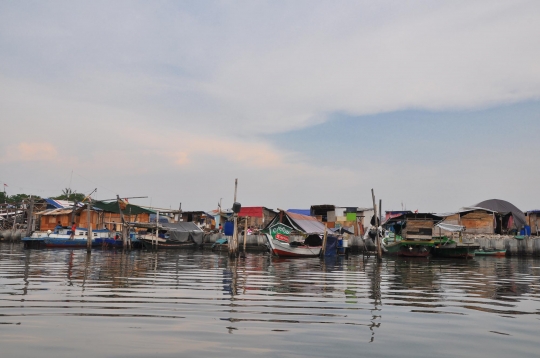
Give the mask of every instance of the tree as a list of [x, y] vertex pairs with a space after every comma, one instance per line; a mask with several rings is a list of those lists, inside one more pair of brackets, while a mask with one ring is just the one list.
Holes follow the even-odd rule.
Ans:
[[77, 201], [78, 202], [82, 201], [85, 197], [86, 196], [82, 193], [77, 193], [76, 191], [72, 191], [70, 188], [66, 188], [62, 190], [62, 194], [60, 196], [54, 197], [54, 199], [61, 200]]
[[5, 196], [4, 192], [0, 192], [0, 203], [6, 203], [6, 202], [11, 204], [20, 203], [24, 201], [29, 201], [31, 195], [34, 199], [40, 199], [40, 197], [36, 195], [22, 194], [17, 194], [10, 196], [6, 194]]

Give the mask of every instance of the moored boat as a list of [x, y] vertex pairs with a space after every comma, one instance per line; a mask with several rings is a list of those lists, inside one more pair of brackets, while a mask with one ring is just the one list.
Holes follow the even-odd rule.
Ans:
[[474, 243], [469, 243], [457, 242], [447, 237], [439, 237], [435, 239], [435, 244], [432, 250], [433, 256], [437, 257], [452, 258], [464, 258], [466, 259], [473, 258], [477, 249], [479, 248], [479, 245]]
[[140, 242], [143, 247], [147, 249], [171, 249], [194, 248], [202, 245], [204, 232], [196, 225], [192, 222], [180, 222], [176, 223], [160, 223], [136, 224], [133, 226], [147, 228], [147, 230], [144, 234], [138, 235], [136, 239]]
[[[322, 248], [322, 237], [326, 231], [326, 227], [314, 217], [298, 214], [281, 210], [262, 232], [266, 235], [270, 251], [275, 255], [282, 257], [315, 257], [320, 255]], [[296, 238], [302, 238], [298, 241]]]
[[403, 240], [399, 235], [395, 235], [393, 239], [388, 234], [382, 241], [382, 248], [384, 253], [388, 255], [394, 255], [406, 257], [425, 257], [429, 256], [431, 248], [434, 243], [432, 240]]
[[482, 256], [501, 257], [506, 257], [506, 249], [485, 248], [484, 248], [482, 249], [475, 250], [475, 255], [478, 256]]
[[437, 227], [439, 231], [444, 230], [451, 233], [453, 237], [458, 234], [458, 238], [454, 241], [454, 237], [450, 238], [446, 236], [439, 236], [434, 238], [435, 242], [432, 251], [433, 256], [447, 258], [462, 258], [469, 259], [475, 257], [475, 251], [481, 247], [478, 244], [470, 242], [463, 242], [462, 234], [465, 230], [465, 226], [442, 223], [437, 223]]
[[384, 253], [388, 255], [394, 255], [406, 257], [426, 257], [430, 255], [432, 248], [435, 244], [432, 236], [434, 223], [442, 219], [438, 216], [427, 213], [418, 213], [406, 212], [399, 215], [388, 219], [383, 225], [388, 231], [382, 242], [382, 248]]

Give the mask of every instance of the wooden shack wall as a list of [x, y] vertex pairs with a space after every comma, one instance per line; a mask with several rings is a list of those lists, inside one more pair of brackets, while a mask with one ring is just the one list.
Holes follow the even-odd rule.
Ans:
[[[56, 226], [59, 221], [62, 226], [69, 227], [71, 224], [71, 214], [62, 214], [60, 215], [42, 215], [40, 221], [40, 230], [44, 231], [49, 230], [53, 230]], [[77, 217], [75, 217], [75, 221], [77, 222]]]
[[[446, 224], [455, 225], [461, 225], [460, 222], [460, 215], [461, 214], [457, 213], [449, 216], [447, 216], [443, 219], [442, 223]], [[434, 237], [443, 236], [451, 237], [455, 234], [453, 232], [447, 231], [438, 227], [434, 226], [433, 231], [433, 235]]]
[[531, 234], [538, 235], [540, 234], [540, 214], [534, 213], [529, 213], [527, 216], [527, 225], [530, 226], [531, 230]]
[[[114, 225], [116, 224], [117, 230], [121, 230], [121, 222], [122, 222], [120, 213], [103, 212], [100, 219], [98, 228], [105, 228], [109, 230], [113, 230]], [[124, 220], [129, 222], [133, 222], [148, 223], [150, 219], [150, 214], [146, 213], [135, 215], [128, 215], [124, 214]]]
[[465, 233], [472, 234], [492, 234], [495, 232], [493, 214], [488, 212], [478, 210], [475, 211], [464, 213], [460, 215], [460, 225], [464, 226], [466, 229]]
[[[40, 230], [46, 231], [47, 230], [53, 230], [57, 225], [59, 221], [62, 226], [69, 227], [71, 226], [72, 213], [65, 213], [57, 215], [42, 215], [40, 222]], [[74, 221], [77, 227], [88, 228], [87, 214], [87, 210], [83, 210], [76, 213], [74, 217]], [[90, 221], [94, 229], [96, 228], [99, 220], [98, 213], [94, 211], [91, 211], [91, 217]]]
[[405, 230], [402, 233], [403, 238], [410, 239], [431, 240], [433, 235], [433, 230], [434, 224], [432, 220], [428, 220], [408, 219]]

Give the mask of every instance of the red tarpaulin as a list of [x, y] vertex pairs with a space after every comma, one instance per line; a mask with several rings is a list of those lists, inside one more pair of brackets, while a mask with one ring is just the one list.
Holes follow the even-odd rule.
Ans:
[[261, 218], [263, 217], [263, 207], [242, 207], [238, 215], [240, 217], [245, 217], [245, 216]]

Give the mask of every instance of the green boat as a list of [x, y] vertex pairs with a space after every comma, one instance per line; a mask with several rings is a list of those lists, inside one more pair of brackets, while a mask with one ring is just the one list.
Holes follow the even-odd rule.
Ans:
[[435, 244], [432, 249], [432, 253], [434, 257], [457, 258], [474, 258], [476, 250], [480, 249], [480, 245], [473, 243], [469, 243], [457, 242], [450, 238], [445, 236], [441, 237], [434, 237]]
[[487, 249], [480, 249], [475, 251], [475, 255], [480, 256], [484, 256], [501, 257], [505, 257], [506, 255], [506, 249], [501, 249], [489, 248]]
[[440, 221], [442, 217], [430, 213], [404, 212], [390, 218], [383, 224], [388, 233], [383, 240], [383, 249], [386, 254], [408, 257], [425, 257], [429, 256], [432, 248], [435, 243], [432, 237], [434, 223]]
[[390, 255], [394, 255], [408, 257], [425, 257], [429, 256], [431, 249], [434, 244], [434, 240], [405, 240], [400, 236], [393, 233], [389, 233], [382, 241], [382, 248], [385, 254]]

